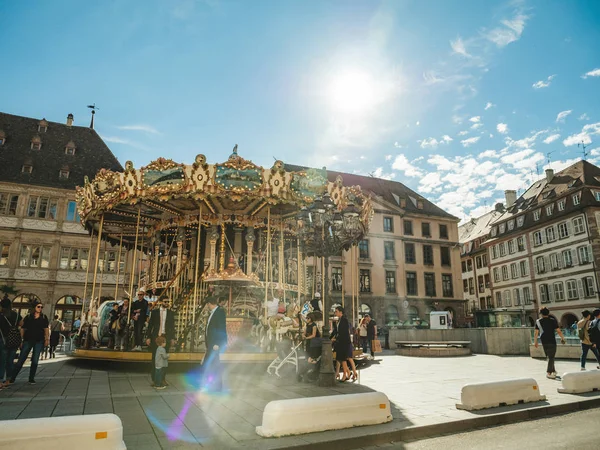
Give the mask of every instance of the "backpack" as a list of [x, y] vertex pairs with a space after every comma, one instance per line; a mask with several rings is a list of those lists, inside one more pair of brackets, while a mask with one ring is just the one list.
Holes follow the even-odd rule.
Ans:
[[595, 319], [590, 325], [588, 330], [589, 332], [590, 340], [591, 342], [596, 344], [600, 343], [600, 330], [598, 327], [599, 323], [598, 319]]
[[18, 328], [18, 324], [17, 323], [18, 319], [18, 315], [16, 315], [14, 324], [11, 324], [7, 317], [3, 315], [4, 319], [5, 319], [9, 326], [8, 334], [6, 336], [2, 335], [6, 347], [10, 349], [17, 349], [21, 346], [22, 340], [20, 332]]
[[582, 328], [578, 328], [578, 336], [581, 341], [584, 341], [585, 339], [585, 333], [586, 329], [589, 324], [589, 320], [582, 324]]

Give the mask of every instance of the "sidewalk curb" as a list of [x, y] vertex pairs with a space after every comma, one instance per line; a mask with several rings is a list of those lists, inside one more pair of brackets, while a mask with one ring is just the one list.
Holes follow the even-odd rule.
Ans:
[[[374, 434], [368, 434], [356, 437], [330, 440], [326, 442], [311, 443], [281, 447], [269, 446], [270, 449], [284, 448], [298, 450], [330, 450], [336, 448], [352, 449], [395, 442], [403, 442], [424, 439], [442, 435], [459, 433], [476, 429], [509, 424], [543, 418], [547, 416], [560, 415], [593, 408], [600, 407], [600, 397], [557, 405], [550, 405], [519, 410], [479, 417], [429, 425], [409, 427], [404, 429]], [[364, 431], [368, 433], [368, 427]]]

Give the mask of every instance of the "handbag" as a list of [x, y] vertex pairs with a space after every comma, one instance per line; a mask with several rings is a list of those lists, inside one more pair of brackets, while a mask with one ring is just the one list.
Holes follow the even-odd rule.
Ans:
[[310, 343], [310, 347], [312, 348], [321, 347], [322, 345], [322, 338], [320, 337], [315, 337], [311, 339]]
[[15, 325], [11, 324], [7, 317], [3, 316], [6, 321], [9, 325], [8, 335], [2, 336], [6, 347], [10, 349], [17, 349], [21, 346], [22, 340], [19, 330], [17, 325], [18, 317], [15, 318]]
[[377, 339], [371, 341], [371, 347], [373, 352], [376, 353], [381, 353], [382, 351], [382, 349], [380, 341]]

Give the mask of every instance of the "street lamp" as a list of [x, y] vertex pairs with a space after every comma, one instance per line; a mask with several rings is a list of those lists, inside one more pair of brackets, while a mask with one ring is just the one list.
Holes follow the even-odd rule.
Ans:
[[300, 240], [303, 251], [306, 256], [319, 257], [324, 259], [324, 282], [322, 291], [323, 313], [324, 326], [323, 331], [321, 365], [318, 386], [329, 387], [334, 384], [333, 359], [331, 340], [329, 338], [329, 333], [328, 281], [329, 257], [340, 253], [343, 249], [347, 249], [361, 240], [366, 231], [366, 225], [361, 221], [360, 214], [361, 210], [354, 203], [349, 203], [344, 209], [340, 210], [331, 199], [329, 192], [319, 196], [307, 207], [303, 207], [297, 215], [297, 220]]

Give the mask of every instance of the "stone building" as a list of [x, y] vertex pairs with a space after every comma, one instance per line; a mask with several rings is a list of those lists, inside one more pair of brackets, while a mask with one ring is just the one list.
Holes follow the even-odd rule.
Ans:
[[[44, 304], [44, 312], [49, 316], [56, 311], [69, 326], [81, 309], [87, 267], [95, 258], [95, 245], [91, 246], [90, 236], [80, 224], [75, 201], [75, 186], [83, 184], [86, 176], [93, 178], [99, 169], [123, 170], [118, 161], [93, 128], [73, 125], [73, 117], [70, 113], [65, 124], [0, 113], [0, 283], [18, 290], [19, 294], [15, 299], [15, 307], [23, 313], [27, 311], [30, 299], [40, 299]], [[119, 259], [118, 248], [102, 245], [99, 272], [103, 287], [102, 296], [115, 296], [117, 261], [121, 261], [121, 274], [123, 274], [126, 257], [125, 250]], [[92, 289], [88, 285], [88, 297]], [[90, 273], [87, 280], [93, 281]]]

